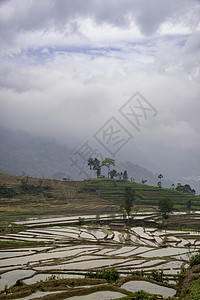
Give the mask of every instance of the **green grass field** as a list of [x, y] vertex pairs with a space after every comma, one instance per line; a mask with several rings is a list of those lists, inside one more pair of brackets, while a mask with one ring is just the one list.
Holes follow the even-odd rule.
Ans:
[[157, 206], [160, 199], [166, 196], [170, 197], [174, 202], [174, 208], [178, 210], [187, 210], [187, 202], [190, 198], [192, 203], [191, 208], [192, 210], [196, 210], [200, 209], [200, 196], [196, 196], [188, 194], [174, 190], [165, 188], [160, 188], [148, 185], [132, 182], [128, 182], [123, 180], [109, 179], [91, 179], [86, 181], [87, 183], [82, 191], [85, 192], [97, 193], [101, 198], [110, 201], [121, 204], [123, 202], [124, 192], [124, 186], [130, 186], [134, 189], [136, 193], [136, 197], [135, 204], [138, 205], [148, 205]]

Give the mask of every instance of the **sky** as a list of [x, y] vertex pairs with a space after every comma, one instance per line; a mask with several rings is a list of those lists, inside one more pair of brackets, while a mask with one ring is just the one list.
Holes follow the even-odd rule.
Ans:
[[78, 149], [87, 142], [105, 156], [123, 160], [129, 160], [148, 168], [152, 171], [161, 173], [170, 178], [200, 181], [200, 135], [199, 131], [200, 89], [200, 1], [196, 0], [81, 0], [0, 0], [0, 126], [14, 130], [20, 129], [37, 135], [55, 139], [71, 148]]

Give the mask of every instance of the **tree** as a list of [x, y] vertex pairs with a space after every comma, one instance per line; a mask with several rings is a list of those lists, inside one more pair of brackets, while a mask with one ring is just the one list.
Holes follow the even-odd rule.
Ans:
[[108, 168], [108, 177], [109, 179], [110, 169], [110, 168], [112, 165], [115, 166], [115, 160], [111, 158], [105, 158], [102, 163], [101, 166], [104, 166]]
[[161, 174], [159, 174], [158, 177], [160, 179], [157, 185], [159, 186], [157, 187], [162, 187], [162, 181], [163, 175]]
[[175, 184], [174, 183], [172, 184], [171, 185], [172, 190], [176, 189], [175, 188]]
[[125, 170], [123, 174], [123, 180], [126, 180], [127, 182], [128, 178], [128, 174], [126, 170]]
[[181, 183], [178, 183], [176, 188], [175, 189], [175, 190], [186, 193], [193, 195], [195, 195], [195, 193], [196, 193], [194, 189], [191, 188], [189, 184], [181, 185]]
[[93, 168], [96, 172], [97, 177], [101, 175], [101, 163], [100, 162], [96, 157], [93, 162]]
[[92, 169], [93, 165], [93, 160], [94, 159], [90, 158], [88, 160], [88, 166], [90, 167], [90, 171]]
[[142, 184], [145, 184], [147, 181], [148, 180], [142, 180]]
[[187, 209], [190, 210], [191, 210], [191, 208], [192, 202], [190, 198], [188, 201], [187, 199]]
[[173, 204], [174, 206], [172, 199], [168, 197], [164, 197], [160, 199], [159, 202], [158, 206], [160, 211], [161, 211], [163, 218], [166, 219], [169, 217], [169, 212], [170, 214], [173, 210]]
[[101, 165], [100, 161], [96, 158], [92, 159], [94, 158], [89, 158], [88, 161], [88, 165], [90, 168], [91, 171], [92, 169], [96, 171], [97, 178], [99, 175], [100, 177], [101, 171]]
[[162, 186], [161, 185], [161, 181], [158, 181], [157, 185], [160, 189]]
[[116, 170], [111, 170], [110, 173], [111, 180], [112, 179], [118, 175], [116, 174], [118, 174]]
[[126, 211], [128, 218], [128, 222], [129, 220], [129, 218], [132, 206], [133, 206], [135, 198], [135, 192], [133, 188], [131, 187], [125, 187], [124, 198], [124, 208]]

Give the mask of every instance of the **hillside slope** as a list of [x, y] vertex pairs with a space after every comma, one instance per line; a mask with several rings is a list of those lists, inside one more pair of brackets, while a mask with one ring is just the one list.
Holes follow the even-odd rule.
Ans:
[[0, 174], [0, 215], [2, 219], [13, 218], [23, 218], [43, 215], [75, 215], [111, 213], [118, 213], [120, 205], [123, 203], [124, 191], [125, 186], [132, 186], [136, 192], [135, 209], [146, 209], [153, 208], [156, 212], [159, 199], [165, 196], [171, 197], [175, 203], [175, 209], [186, 210], [187, 200], [191, 198], [192, 204], [192, 209], [196, 209], [200, 210], [200, 197], [186, 194], [168, 189], [162, 189], [155, 187], [136, 183], [128, 182], [122, 180], [100, 179], [92, 179], [81, 181], [55, 180], [26, 177], [11, 175]]

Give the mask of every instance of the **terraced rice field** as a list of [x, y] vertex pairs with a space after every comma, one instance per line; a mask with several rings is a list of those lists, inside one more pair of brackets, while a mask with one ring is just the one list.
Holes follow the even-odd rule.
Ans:
[[[16, 234], [8, 234], [0, 237], [1, 240], [24, 241], [39, 241], [44, 243], [44, 246], [38, 247], [32, 247], [14, 248], [6, 250], [0, 250], [0, 289], [3, 290], [6, 284], [8, 287], [15, 284], [18, 279], [22, 280], [26, 285], [30, 285], [40, 281], [44, 281], [53, 275], [57, 278], [84, 278], [86, 272], [99, 270], [103, 268], [113, 268], [117, 269], [122, 277], [129, 275], [134, 272], [143, 270], [144, 274], [148, 274], [153, 270], [163, 270], [165, 279], [167, 276], [172, 284], [182, 266], [187, 266], [188, 261], [191, 256], [199, 251], [200, 247], [200, 233], [189, 231], [159, 230], [155, 228], [132, 227], [126, 228], [120, 220], [120, 216], [117, 216], [119, 220], [117, 224], [103, 225], [86, 225], [82, 226], [72, 225], [60, 225], [63, 223], [77, 221], [77, 217], [42, 219], [37, 219], [20, 222], [27, 226], [27, 229]], [[133, 291], [140, 289], [141, 285], [151, 290], [152, 286], [144, 282], [144, 283], [129, 282], [121, 286], [122, 290]], [[176, 291], [173, 289], [162, 289], [158, 287], [158, 292], [164, 295], [172, 296]], [[109, 299], [119, 296], [107, 291], [107, 295], [102, 291], [105, 296], [110, 298], [98, 298], [101, 299]], [[144, 214], [141, 218], [150, 218], [149, 214]], [[86, 217], [91, 220], [97, 217], [94, 215]], [[109, 215], [103, 215], [101, 218], [107, 219]], [[79, 299], [74, 296], [70, 299]], [[39, 299], [43, 294], [38, 294]]]

